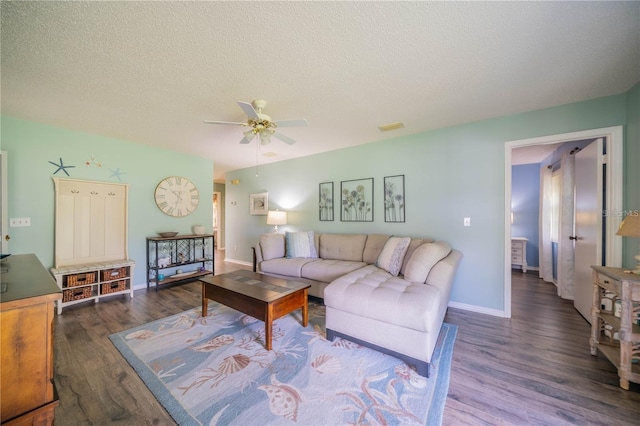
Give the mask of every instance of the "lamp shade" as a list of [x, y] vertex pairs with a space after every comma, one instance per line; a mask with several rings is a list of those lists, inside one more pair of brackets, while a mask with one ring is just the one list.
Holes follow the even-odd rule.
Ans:
[[283, 211], [276, 210], [274, 211], [268, 211], [267, 220], [267, 225], [286, 225], [287, 223], [287, 213]]
[[616, 234], [617, 235], [628, 237], [640, 237], [640, 214], [628, 214], [622, 222]]
[[275, 130], [268, 128], [264, 128], [259, 131], [261, 145], [265, 145], [269, 144], [271, 140], [271, 136], [275, 133]]

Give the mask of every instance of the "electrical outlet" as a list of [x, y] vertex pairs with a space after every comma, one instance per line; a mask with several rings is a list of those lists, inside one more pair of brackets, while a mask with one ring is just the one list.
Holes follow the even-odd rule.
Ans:
[[31, 218], [10, 218], [10, 227], [27, 227], [31, 226], [30, 219]]
[[470, 219], [469, 217], [465, 217], [463, 223], [463, 225], [466, 227], [468, 227], [472, 226], [470, 224]]

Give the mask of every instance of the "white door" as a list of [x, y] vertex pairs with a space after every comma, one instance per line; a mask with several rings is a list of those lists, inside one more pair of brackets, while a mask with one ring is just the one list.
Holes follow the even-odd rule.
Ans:
[[9, 253], [9, 231], [8, 226], [9, 222], [8, 217], [8, 196], [7, 189], [8, 185], [7, 178], [8, 174], [7, 167], [7, 151], [1, 151], [0, 156], [0, 228], [1, 226], [0, 235], [2, 241], [1, 246], [1, 253]]
[[602, 154], [604, 141], [601, 137], [590, 144], [575, 155], [575, 272], [574, 295], [574, 306], [587, 321], [591, 323], [591, 310], [593, 293], [591, 265], [602, 265], [602, 219], [604, 194], [603, 193], [603, 168], [604, 158]]

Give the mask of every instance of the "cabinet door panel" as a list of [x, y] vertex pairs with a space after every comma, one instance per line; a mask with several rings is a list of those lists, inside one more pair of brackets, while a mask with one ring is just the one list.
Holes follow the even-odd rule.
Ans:
[[89, 206], [90, 221], [89, 228], [84, 230], [85, 234], [89, 237], [89, 257], [92, 259], [101, 259], [105, 254], [105, 235], [107, 231], [105, 227], [105, 217], [107, 213], [106, 208], [105, 195], [92, 195], [90, 198], [90, 208]]
[[72, 245], [73, 243], [73, 258], [84, 261], [89, 258], [90, 248], [90, 236], [89, 232], [91, 220], [90, 203], [89, 197], [82, 195], [75, 197], [74, 211], [72, 220], [74, 227]]
[[127, 185], [58, 178], [53, 178], [56, 185], [56, 267], [106, 261], [128, 259], [127, 243]]
[[60, 193], [57, 200], [56, 223], [56, 227], [55, 231], [56, 237], [56, 257], [62, 262], [74, 258], [74, 237], [75, 231], [74, 227], [75, 207], [75, 197], [67, 193]]
[[105, 200], [104, 233], [104, 239], [103, 246], [105, 251], [105, 255], [116, 255], [122, 253], [126, 244], [125, 238], [127, 229], [126, 218], [126, 206], [124, 194], [116, 194], [112, 195], [108, 195]]

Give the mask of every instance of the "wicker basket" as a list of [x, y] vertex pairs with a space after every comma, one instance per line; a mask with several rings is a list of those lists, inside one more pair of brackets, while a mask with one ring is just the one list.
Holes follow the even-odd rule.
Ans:
[[129, 267], [121, 267], [119, 268], [108, 269], [102, 271], [102, 281], [106, 281], [117, 280], [123, 278], [129, 277]]
[[93, 293], [92, 286], [85, 287], [74, 289], [63, 290], [63, 296], [62, 303], [72, 301], [79, 300], [92, 297]]
[[84, 273], [74, 274], [70, 274], [65, 276], [66, 283], [64, 283], [64, 287], [73, 287], [82, 285], [86, 285], [95, 283], [97, 279], [97, 271]]
[[101, 294], [108, 294], [123, 291], [127, 289], [127, 280], [122, 280], [120, 281], [116, 281], [102, 284], [101, 287]]

